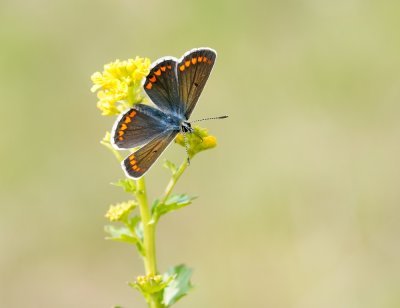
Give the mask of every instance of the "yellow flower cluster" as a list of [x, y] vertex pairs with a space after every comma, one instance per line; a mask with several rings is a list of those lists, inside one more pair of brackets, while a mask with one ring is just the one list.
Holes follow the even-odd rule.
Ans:
[[[192, 157], [199, 152], [216, 147], [217, 143], [216, 137], [208, 134], [208, 130], [207, 129], [196, 126], [193, 133], [186, 134], [188, 149], [188, 153], [190, 157]], [[175, 139], [175, 142], [184, 147], [185, 147], [184, 137], [180, 132]]]
[[131, 200], [126, 202], [119, 203], [115, 205], [111, 205], [108, 211], [105, 216], [107, 218], [112, 222], [117, 221], [121, 221], [128, 216], [131, 211], [137, 206], [135, 201]]
[[162, 276], [160, 275], [149, 275], [147, 276], [138, 276], [136, 282], [140, 285], [144, 285], [149, 283], [152, 284], [156, 283], [157, 284], [161, 282], [162, 280]]
[[99, 100], [96, 106], [102, 111], [102, 115], [117, 115], [133, 105], [143, 100], [143, 96], [141, 94], [141, 87], [142, 79], [148, 74], [150, 65], [150, 59], [137, 57], [134, 59], [129, 59], [125, 61], [117, 60], [105, 65], [102, 73], [98, 72], [94, 73], [91, 77], [93, 84], [91, 91], [94, 92], [98, 91], [97, 96]]
[[165, 288], [172, 279], [172, 278], [168, 279], [167, 281], [163, 281], [163, 277], [160, 275], [148, 275], [146, 276], [138, 276], [135, 283], [131, 284], [134, 287], [138, 289], [145, 294], [152, 294], [160, 291]]

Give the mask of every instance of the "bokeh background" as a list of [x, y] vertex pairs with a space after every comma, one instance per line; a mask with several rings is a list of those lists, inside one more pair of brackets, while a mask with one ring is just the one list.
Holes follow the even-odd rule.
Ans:
[[[0, 307], [14, 308], [27, 307], [110, 307], [118, 303], [126, 308], [146, 307], [141, 296], [125, 284], [143, 272], [143, 264], [132, 247], [104, 240], [104, 214], [109, 204], [125, 200], [128, 196], [109, 184], [124, 175], [113, 157], [98, 141], [112, 125], [113, 118], [101, 117], [96, 107], [96, 96], [90, 92], [90, 75], [110, 61], [146, 55], [153, 60], [166, 55], [180, 56], [192, 47], [209, 46], [219, 51], [217, 63], [192, 118], [228, 114], [230, 119], [203, 123], [219, 139], [219, 147], [196, 157], [175, 190], [200, 196], [192, 206], [165, 217], [158, 227], [157, 242], [159, 269], [164, 272], [169, 266], [184, 262], [194, 268], [194, 291], [175, 307], [269, 307], [280, 308], [347, 307], [351, 308], [400, 307], [400, 139], [400, 1], [325, 0], [247, 1], [165, 1], [101, 0], [97, 1], [3, 0], [0, 4], [0, 96], [1, 102], [0, 141]], [[146, 179], [153, 198], [160, 193], [168, 180], [168, 173], [158, 162]], [[179, 163], [185, 156], [185, 150], [173, 144], [163, 156]]]

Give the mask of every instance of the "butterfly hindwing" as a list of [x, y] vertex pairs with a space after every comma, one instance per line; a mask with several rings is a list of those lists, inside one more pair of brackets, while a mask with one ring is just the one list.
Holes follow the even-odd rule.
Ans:
[[177, 65], [177, 71], [179, 87], [179, 95], [184, 107], [183, 113], [188, 120], [196, 104], [203, 89], [210, 74], [216, 59], [216, 53], [214, 50], [207, 48], [200, 48], [198, 49], [194, 49], [185, 54]]
[[131, 154], [122, 162], [123, 168], [128, 176], [136, 179], [141, 177], [154, 163], [158, 159], [161, 154], [176, 136], [178, 132], [171, 130], [162, 133], [156, 137], [151, 141], [145, 145], [135, 152]]
[[137, 104], [134, 108], [130, 109], [119, 118], [114, 125], [111, 137], [114, 145], [120, 149], [128, 149], [144, 145], [166, 130], [165, 122], [161, 120], [164, 115], [163, 112], [150, 106], [141, 104]]
[[162, 110], [166, 112], [177, 112], [180, 108], [180, 104], [178, 84], [176, 72], [177, 59], [170, 57], [166, 57], [160, 59], [152, 65], [149, 73], [146, 78], [143, 86], [146, 92], [154, 104], [158, 106]]

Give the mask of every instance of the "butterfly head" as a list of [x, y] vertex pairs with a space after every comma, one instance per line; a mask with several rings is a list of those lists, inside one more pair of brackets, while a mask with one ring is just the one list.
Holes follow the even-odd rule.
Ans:
[[193, 133], [194, 130], [191, 125], [190, 122], [184, 121], [182, 121], [180, 126], [180, 130], [183, 134], [188, 133]]

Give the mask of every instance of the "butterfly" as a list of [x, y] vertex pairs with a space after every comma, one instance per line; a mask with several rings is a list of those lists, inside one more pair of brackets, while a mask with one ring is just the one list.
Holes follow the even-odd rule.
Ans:
[[199, 48], [188, 51], [179, 59], [172, 57], [164, 57], [159, 59], [151, 65], [150, 70], [143, 83], [144, 90], [156, 107], [139, 103], [121, 115], [115, 122], [111, 135], [111, 142], [116, 149], [131, 149], [137, 147], [141, 147], [123, 160], [122, 167], [128, 177], [138, 179], [146, 173], [180, 131], [184, 134], [193, 132], [189, 119], [211, 72], [215, 62], [217, 54], [212, 48]]

